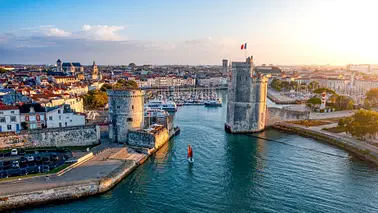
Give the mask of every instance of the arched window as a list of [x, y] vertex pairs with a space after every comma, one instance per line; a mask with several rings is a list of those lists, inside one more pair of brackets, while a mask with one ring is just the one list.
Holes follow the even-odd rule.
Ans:
[[134, 110], [134, 106], [132, 104], [132, 110]]

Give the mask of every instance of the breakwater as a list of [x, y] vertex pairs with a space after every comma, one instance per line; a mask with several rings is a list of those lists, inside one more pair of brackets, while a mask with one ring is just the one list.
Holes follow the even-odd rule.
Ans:
[[378, 148], [372, 145], [362, 141], [341, 136], [327, 132], [322, 130], [318, 130], [312, 129], [298, 125], [288, 123], [284, 122], [279, 122], [281, 123], [277, 123], [272, 127], [277, 129], [292, 132], [304, 136], [310, 137], [341, 148], [353, 154], [361, 159], [366, 160], [373, 163], [378, 165]]

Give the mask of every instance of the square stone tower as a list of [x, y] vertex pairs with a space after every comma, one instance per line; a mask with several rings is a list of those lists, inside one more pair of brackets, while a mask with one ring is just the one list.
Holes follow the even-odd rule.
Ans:
[[246, 59], [246, 62], [232, 62], [232, 74], [228, 89], [228, 94], [227, 117], [225, 127], [225, 131], [232, 133], [251, 133], [261, 131], [265, 129], [267, 108], [266, 104], [267, 96], [267, 77], [255, 74], [254, 69], [253, 59], [252, 56]]
[[109, 102], [108, 101], [109, 111], [109, 137], [111, 141], [116, 142], [123, 143], [127, 143], [128, 130], [133, 130], [142, 129], [144, 125], [144, 91], [137, 89], [113, 89], [107, 91]]

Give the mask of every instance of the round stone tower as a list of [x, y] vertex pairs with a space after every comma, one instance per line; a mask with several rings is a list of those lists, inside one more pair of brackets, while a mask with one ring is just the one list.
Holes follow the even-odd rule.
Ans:
[[62, 63], [60, 59], [58, 59], [57, 62], [57, 72], [61, 72], [62, 70]]
[[127, 135], [129, 130], [139, 129], [143, 128], [144, 120], [144, 92], [139, 89], [115, 89], [107, 91], [109, 102], [108, 101], [109, 111], [109, 136], [110, 140], [115, 142], [122, 143], [127, 143]]

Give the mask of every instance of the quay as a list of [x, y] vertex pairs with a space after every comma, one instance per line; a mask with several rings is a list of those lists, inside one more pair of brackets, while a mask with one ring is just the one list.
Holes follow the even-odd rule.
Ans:
[[267, 97], [272, 101], [277, 104], [296, 104], [301, 103], [296, 100], [292, 98], [285, 96], [281, 94], [280, 93], [280, 92], [273, 90], [275, 89], [268, 88]]
[[378, 165], [378, 147], [377, 147], [366, 142], [345, 136], [339, 135], [322, 130], [319, 128], [312, 128], [290, 123], [286, 122], [280, 122], [273, 125], [273, 128], [294, 133], [304, 136], [313, 138], [324, 142], [338, 147], [347, 151], [353, 154], [357, 157], [364, 160], [371, 162]]
[[[167, 140], [153, 148], [146, 148], [126, 146], [120, 146], [107, 140], [98, 146], [91, 149], [90, 155], [94, 155], [83, 163], [61, 175], [57, 174], [53, 174], [48, 176], [44, 175], [39, 177], [31, 178], [9, 180], [0, 182], [0, 212], [12, 209], [20, 208], [28, 206], [34, 206], [52, 202], [70, 200], [103, 193], [109, 190], [113, 187], [145, 161], [170, 140]], [[178, 134], [181, 129], [175, 128], [173, 135], [170, 135], [169, 139]]]

